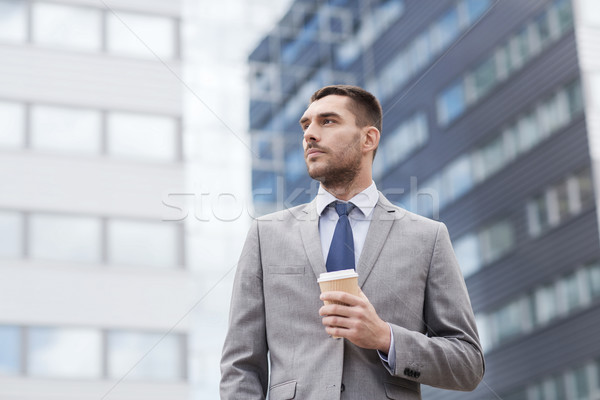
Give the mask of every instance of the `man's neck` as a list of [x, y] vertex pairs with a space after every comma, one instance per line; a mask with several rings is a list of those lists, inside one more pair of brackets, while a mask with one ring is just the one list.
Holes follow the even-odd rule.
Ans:
[[369, 187], [372, 183], [372, 179], [368, 180], [364, 179], [359, 182], [353, 181], [346, 185], [328, 186], [321, 184], [324, 189], [335, 197], [340, 200], [347, 201], [349, 200]]

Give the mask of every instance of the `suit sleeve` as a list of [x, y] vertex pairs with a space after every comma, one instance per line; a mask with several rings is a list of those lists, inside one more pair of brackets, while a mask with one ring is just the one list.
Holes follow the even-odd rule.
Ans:
[[268, 382], [268, 368], [267, 355], [268, 349], [266, 337], [262, 271], [260, 251], [258, 222], [254, 221], [248, 235], [239, 260], [233, 287], [229, 321], [229, 327], [222, 352], [220, 392], [222, 400], [237, 399], [247, 399], [252, 400], [265, 399]]
[[406, 329], [392, 324], [395, 342], [396, 365], [393, 375], [428, 385], [446, 389], [469, 391], [475, 389], [483, 377], [485, 366], [474, 317], [465, 283], [453, 250], [446, 226], [440, 222], [437, 232], [428, 273], [423, 314], [427, 335]]

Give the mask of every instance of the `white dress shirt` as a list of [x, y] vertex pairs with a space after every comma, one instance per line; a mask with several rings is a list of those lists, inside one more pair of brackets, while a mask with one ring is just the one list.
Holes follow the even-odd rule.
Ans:
[[[379, 193], [373, 181], [370, 186], [347, 201], [356, 206], [348, 215], [353, 235], [355, 259], [355, 268], [359, 261], [368, 231], [373, 215], [373, 211], [379, 199]], [[319, 217], [319, 228], [323, 257], [326, 261], [328, 255], [337, 222], [339, 217], [332, 202], [336, 201], [345, 202], [336, 198], [336, 197], [320, 186], [316, 198], [316, 206]], [[390, 336], [391, 334], [390, 347], [387, 355], [377, 351], [384, 365], [392, 375], [395, 368], [394, 336], [390, 325]]]

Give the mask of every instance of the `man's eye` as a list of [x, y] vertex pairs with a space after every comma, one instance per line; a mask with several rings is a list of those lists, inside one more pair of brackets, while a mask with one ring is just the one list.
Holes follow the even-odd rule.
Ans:
[[333, 123], [334, 121], [329, 119], [325, 119], [324, 121], [323, 119], [323, 123], [324, 125]]

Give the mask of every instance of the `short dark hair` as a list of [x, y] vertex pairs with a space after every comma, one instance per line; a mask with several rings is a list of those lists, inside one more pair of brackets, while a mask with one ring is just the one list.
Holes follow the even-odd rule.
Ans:
[[[310, 98], [311, 103], [330, 95], [336, 95], [349, 97], [351, 101], [350, 105], [351, 111], [355, 116], [357, 126], [362, 127], [369, 126], [373, 126], [382, 132], [382, 109], [380, 103], [374, 95], [367, 91], [359, 87], [350, 85], [330, 85], [317, 90]], [[377, 149], [375, 149], [373, 155], [374, 157]]]

